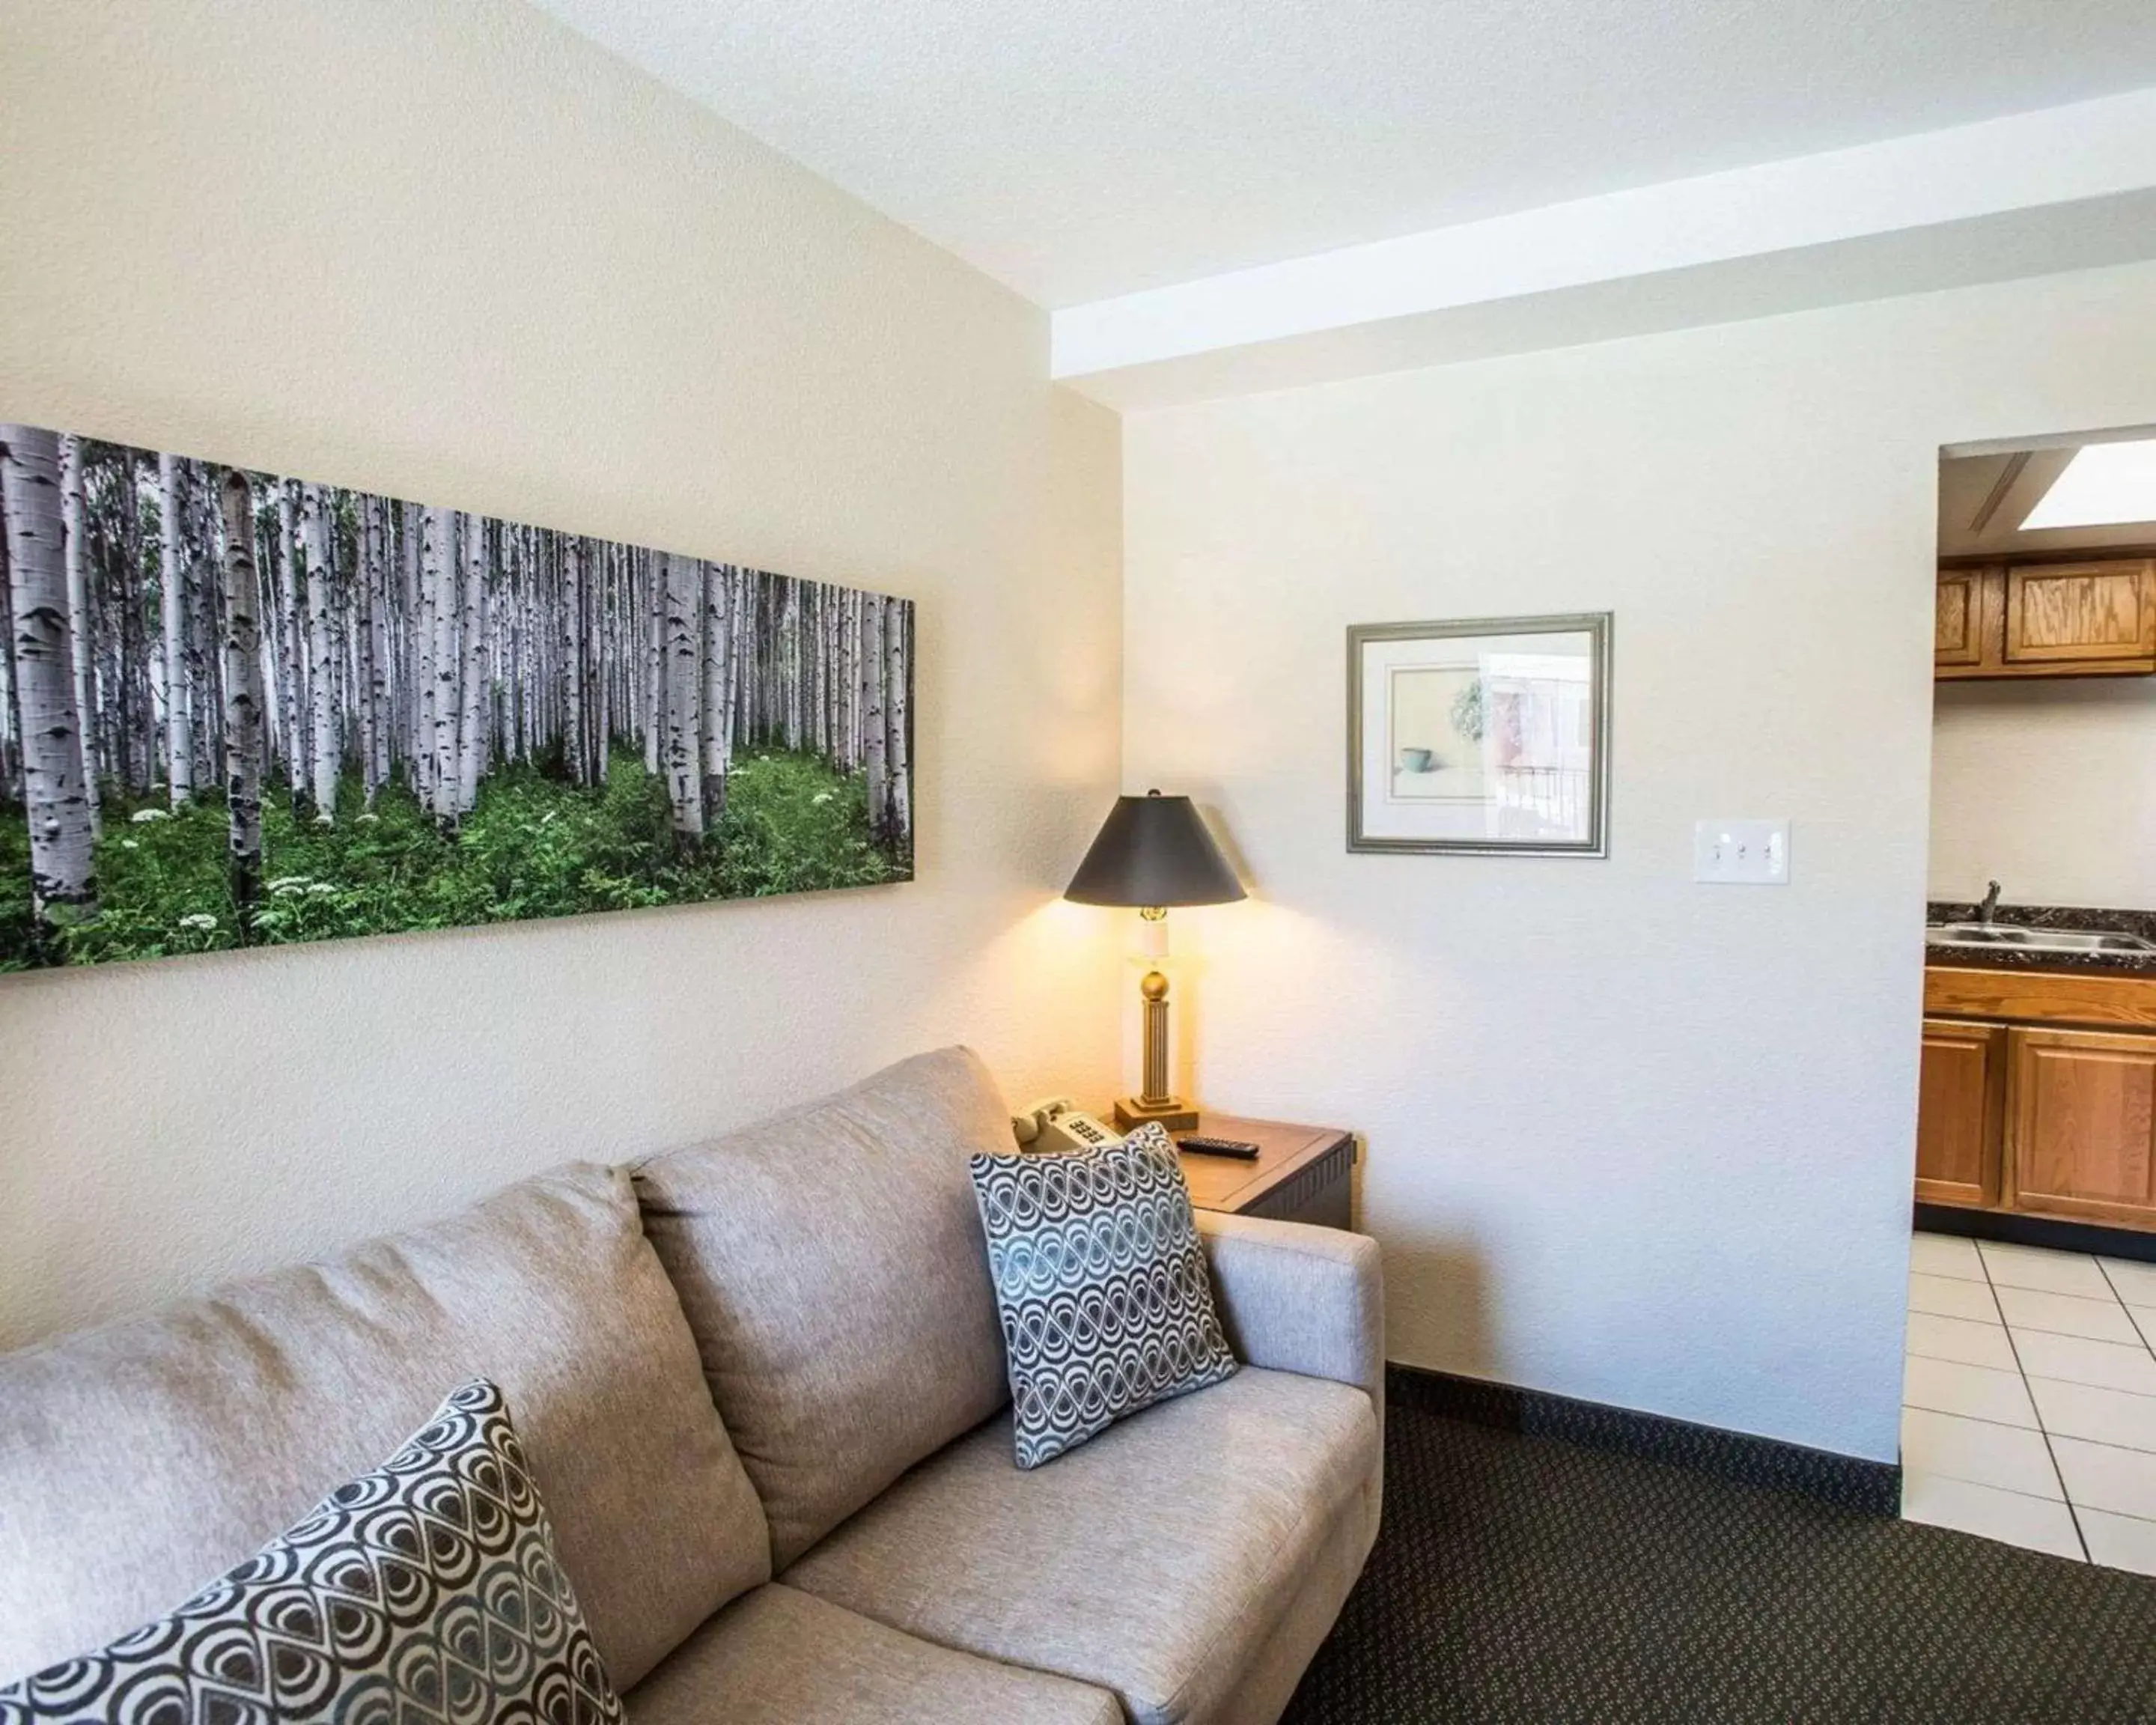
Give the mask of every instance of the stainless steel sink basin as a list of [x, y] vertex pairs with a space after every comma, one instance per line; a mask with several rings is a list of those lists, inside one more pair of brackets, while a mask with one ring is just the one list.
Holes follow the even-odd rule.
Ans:
[[1928, 944], [1949, 947], [2001, 949], [2055, 954], [2115, 954], [2156, 953], [2156, 942], [2123, 932], [2068, 930], [2028, 927], [2001, 923], [1959, 922], [1928, 926], [1926, 934]]

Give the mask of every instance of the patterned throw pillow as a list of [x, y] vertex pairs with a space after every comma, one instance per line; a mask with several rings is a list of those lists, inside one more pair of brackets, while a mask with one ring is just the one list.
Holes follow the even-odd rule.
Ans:
[[1070, 1153], [974, 1154], [969, 1164], [984, 1228], [1007, 1352], [1019, 1467], [1031, 1470], [1098, 1434], [1116, 1420], [1158, 1402], [1219, 1382], [1237, 1369], [1215, 1313], [1209, 1273], [1176, 1149], [1158, 1123], [1147, 1123], [1116, 1143]]
[[619, 1725], [624, 1717], [556, 1555], [554, 1538], [498, 1388], [477, 1380], [453, 1393], [427, 1425], [379, 1469], [336, 1489], [303, 1520], [166, 1617], [108, 1645], [0, 1689], [0, 1725], [60, 1721], [103, 1725], [422, 1725], [426, 1722], [521, 1721], [534, 1725]]

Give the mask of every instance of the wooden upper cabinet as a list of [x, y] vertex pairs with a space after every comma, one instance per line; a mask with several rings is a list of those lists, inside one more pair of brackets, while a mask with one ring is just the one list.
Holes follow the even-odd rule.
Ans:
[[2143, 558], [2069, 563], [2037, 563], [1940, 572], [1935, 598], [1935, 675], [1941, 679], [2156, 674], [2156, 560]]
[[2010, 1030], [2006, 1203], [2014, 1209], [2091, 1221], [2142, 1226], [2156, 1225], [2156, 1038], [2086, 1031], [2017, 1028]]
[[1969, 1206], [1995, 1205], [1999, 1198], [2008, 1031], [2001, 1025], [1928, 1019], [1923, 1024], [1915, 1192], [1918, 1201]]
[[2156, 561], [2019, 567], [2007, 569], [2004, 660], [2008, 666], [2037, 665], [2143, 670], [2156, 668]]
[[1941, 571], [1936, 586], [1935, 667], [1964, 669], [1984, 665], [1987, 632], [1984, 625], [1986, 570]]

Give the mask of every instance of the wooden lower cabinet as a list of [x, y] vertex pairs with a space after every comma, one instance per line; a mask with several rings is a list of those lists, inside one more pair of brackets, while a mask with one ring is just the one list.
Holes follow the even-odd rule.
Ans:
[[[2009, 1029], [2004, 1203], [2015, 1210], [2115, 1224], [2156, 1227], [2156, 1036], [2043, 1028]], [[1925, 1101], [1930, 1102], [1931, 1021], [1927, 1022]]]
[[1916, 1194], [1923, 1202], [1982, 1207], [1999, 1200], [2008, 1031], [1999, 1025], [1927, 1018], [1923, 1024]]

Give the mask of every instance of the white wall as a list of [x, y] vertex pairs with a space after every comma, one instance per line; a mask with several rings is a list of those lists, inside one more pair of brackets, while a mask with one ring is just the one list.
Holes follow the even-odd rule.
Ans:
[[1992, 878], [2003, 883], [2003, 902], [2156, 911], [2156, 678], [1940, 682], [1934, 711], [1929, 892], [1935, 900], [1977, 901]]
[[1117, 1062], [1112, 921], [1054, 899], [1113, 792], [1118, 747], [1118, 432], [1110, 415], [1046, 383], [1046, 317], [974, 272], [522, 7], [499, 0], [327, 0], [91, 7], [3, 0], [0, 47], [0, 415], [911, 596], [919, 600], [919, 880], [888, 889], [0, 979], [0, 1346], [127, 1309], [223, 1271], [276, 1261], [425, 1214], [563, 1158], [627, 1156], [724, 1127], [940, 1040], [971, 1040], [1016, 1091], [1111, 1088]]
[[[1189, 791], [1215, 809], [1242, 856], [1255, 901], [1179, 916], [1198, 1093], [1219, 1106], [1355, 1126], [1368, 1134], [1364, 1219], [1385, 1247], [1394, 1358], [1886, 1460], [1896, 1455], [1923, 919], [1937, 449], [1941, 442], [2145, 421], [2156, 414], [2156, 270], [2139, 267], [1820, 312], [1160, 412], [1125, 422], [1126, 785]], [[1343, 630], [1349, 623], [1605, 608], [1615, 613], [1614, 850], [1606, 861], [1348, 855], [1343, 848]], [[1782, 889], [1699, 886], [1689, 880], [1691, 822], [1711, 814], [1789, 817], [1795, 883]]]

